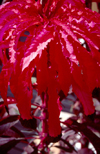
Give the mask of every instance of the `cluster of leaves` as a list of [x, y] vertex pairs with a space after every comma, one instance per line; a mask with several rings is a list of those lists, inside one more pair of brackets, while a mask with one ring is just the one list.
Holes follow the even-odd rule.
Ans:
[[[8, 2], [4, 4], [0, 7], [0, 14], [1, 18], [0, 25], [0, 57], [3, 64], [2, 70], [0, 74], [0, 92], [6, 106], [8, 105], [7, 98], [7, 93], [8, 83], [10, 86], [11, 90], [15, 97], [20, 114], [23, 119], [28, 119], [32, 118], [31, 112], [31, 103], [33, 88], [31, 82], [31, 77], [36, 67], [37, 71], [37, 75], [38, 93], [40, 97], [43, 92], [48, 94], [47, 108], [48, 112], [48, 121], [49, 135], [54, 137], [60, 134], [61, 132], [59, 117], [60, 110], [59, 105], [59, 93], [61, 89], [66, 96], [71, 84], [74, 92], [80, 100], [83, 106], [86, 115], [94, 113], [94, 108], [92, 100], [92, 92], [94, 88], [100, 86], [100, 52], [100, 15], [84, 7], [85, 4], [79, 0], [71, 0], [69, 3], [69, 0], [43, 0], [42, 4], [40, 0], [36, 1], [32, 0], [23, 0], [22, 2], [18, 0], [13, 0], [12, 2]], [[84, 39], [88, 47], [87, 51], [78, 39]]]
[[[3, 100], [1, 103], [0, 101], [0, 154], [5, 154], [10, 150], [12, 149], [19, 143], [24, 145], [23, 148], [26, 146], [27, 146], [31, 143], [29, 142], [32, 138], [32, 142], [33, 140], [38, 138], [37, 135], [37, 133], [39, 137], [38, 130], [36, 130], [37, 124], [36, 120], [36, 116], [35, 115], [35, 119], [33, 115], [32, 119], [26, 120], [24, 120], [20, 117], [18, 109], [14, 100], [14, 98], [10, 98], [9, 97], [10, 101], [7, 99], [9, 101], [9, 105], [8, 108], [5, 108]], [[35, 112], [36, 108], [34, 105], [34, 109], [32, 106], [31, 111], [32, 113]], [[22, 146], [21, 148], [19, 144], [19, 147], [22, 152], [23, 151]], [[32, 148], [31, 151], [33, 151]], [[26, 150], [27, 152], [27, 147]], [[30, 151], [30, 148], [29, 149]]]
[[[57, 146], [61, 149], [67, 152], [80, 153], [82, 152], [75, 150], [74, 144], [70, 144], [70, 135], [65, 138], [61, 137], [61, 130], [59, 117], [60, 109], [59, 94], [62, 90], [65, 96], [68, 92], [71, 84], [74, 92], [80, 100], [83, 106], [84, 112], [86, 115], [95, 113], [92, 98], [92, 92], [94, 88], [100, 86], [100, 42], [100, 15], [84, 7], [85, 4], [80, 0], [42, 0], [44, 2], [32, 0], [23, 0], [22, 2], [18, 0], [13, 0], [12, 2], [8, 2], [0, 6], [0, 14], [1, 18], [0, 23], [0, 58], [3, 66], [0, 75], [0, 93], [4, 101], [0, 106], [1, 113], [0, 128], [1, 139], [0, 140], [0, 152], [4, 153], [4, 149], [6, 149], [5, 154], [15, 145], [19, 142], [26, 142], [30, 148], [32, 153], [38, 153], [39, 149], [43, 153], [48, 153], [49, 149], [48, 148], [50, 143], [60, 140], [67, 146], [65, 147]], [[100, 153], [99, 145], [100, 139], [92, 130], [99, 132], [100, 125], [85, 119], [80, 125], [78, 116], [75, 120], [71, 118], [62, 123], [67, 126], [64, 130], [64, 136], [69, 130], [73, 130], [75, 134], [79, 133], [84, 135], [93, 145], [98, 154]], [[44, 120], [42, 116], [38, 117], [34, 114], [39, 110], [44, 112], [44, 107], [48, 115], [45, 121], [46, 125], [48, 122], [48, 128], [45, 136], [36, 130], [35, 129], [36, 134], [30, 139], [33, 139], [29, 142], [22, 132], [17, 129], [13, 126], [16, 122], [20, 121], [22, 125], [29, 128], [29, 126], [32, 130], [36, 128], [34, 117], [40, 120]], [[37, 90], [42, 99], [41, 105], [35, 103], [36, 109], [33, 110], [31, 100], [32, 102], [33, 87]], [[8, 115], [7, 117], [3, 117], [5, 113], [9, 112], [9, 106], [12, 102], [16, 104], [21, 115]], [[36, 69], [37, 86], [31, 84], [31, 77]], [[15, 98], [11, 99], [7, 99], [7, 93], [8, 85], [10, 85], [11, 90]], [[41, 144], [36, 145], [32, 140], [38, 139]], [[80, 40], [81, 39], [85, 40], [86, 49]], [[46, 99], [41, 97], [43, 93], [46, 93]], [[48, 106], [43, 106], [43, 102], [45, 104]]]

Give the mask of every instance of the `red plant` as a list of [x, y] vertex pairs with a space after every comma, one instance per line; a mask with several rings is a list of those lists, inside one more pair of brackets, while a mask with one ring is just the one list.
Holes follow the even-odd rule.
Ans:
[[[3, 67], [0, 76], [0, 90], [2, 98], [4, 99], [5, 105], [7, 105], [7, 92], [8, 84], [10, 84], [11, 91], [12, 91], [17, 101], [17, 105], [19, 109], [22, 118], [27, 119], [31, 118], [30, 110], [31, 110], [32, 89], [31, 78], [35, 68], [37, 69], [37, 75], [38, 93], [40, 96], [43, 92], [47, 92], [48, 96], [48, 110], [49, 116], [48, 115], [49, 136], [58, 136], [61, 132], [59, 117], [59, 113], [60, 113], [57, 101], [59, 98], [58, 94], [61, 89], [67, 95], [70, 85], [72, 85], [73, 90], [82, 103], [86, 115], [94, 113], [94, 108], [92, 100], [92, 92], [94, 88], [100, 86], [100, 49], [100, 15], [84, 7], [84, 3], [80, 0], [43, 0], [42, 5], [39, 0], [36, 2], [33, 0], [25, 0], [21, 1], [17, 0], [13, 0], [12, 2], [8, 2], [0, 6], [0, 57], [3, 63]], [[85, 40], [89, 50], [88, 51], [84, 48], [79, 40], [81, 38]], [[27, 39], [23, 42], [19, 41], [23, 35]]]

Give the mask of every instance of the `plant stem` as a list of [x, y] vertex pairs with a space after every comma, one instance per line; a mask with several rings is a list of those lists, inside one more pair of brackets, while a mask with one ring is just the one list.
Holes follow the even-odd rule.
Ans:
[[48, 116], [47, 110], [47, 106], [48, 96], [46, 91], [44, 94], [43, 92], [41, 96], [42, 100], [42, 112], [41, 110], [42, 114], [41, 112], [42, 122], [42, 127], [41, 125], [42, 129], [40, 134], [41, 138], [40, 136], [41, 139], [41, 142], [38, 148], [39, 151], [41, 151], [46, 147], [46, 143], [44, 141], [48, 134], [48, 126], [47, 122]]

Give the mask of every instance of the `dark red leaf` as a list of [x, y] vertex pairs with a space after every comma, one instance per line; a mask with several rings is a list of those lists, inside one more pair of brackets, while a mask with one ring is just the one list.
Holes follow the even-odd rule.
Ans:
[[[5, 154], [10, 150], [18, 143], [20, 142], [20, 138], [19, 140], [15, 140], [13, 137], [12, 139], [10, 138], [6, 141], [8, 142], [0, 146], [0, 153]], [[0, 138], [0, 140], [1, 140], [1, 139]], [[4, 149], [5, 149], [5, 150], [4, 151]]]
[[66, 147], [58, 146], [53, 146], [55, 147], [63, 150], [67, 152], [72, 153], [73, 150]]
[[[80, 124], [75, 120], [70, 118], [73, 122], [73, 123], [70, 127], [72, 129], [76, 132], [80, 132], [86, 136], [91, 143], [92, 143], [98, 154], [100, 153], [100, 150], [99, 146], [100, 138], [91, 131], [87, 126], [86, 124], [85, 126], [85, 123]], [[67, 122], [67, 121], [63, 123], [69, 127], [68, 125]]]
[[22, 130], [17, 129], [16, 127], [12, 126], [11, 129], [12, 130], [16, 133], [18, 134], [18, 136], [22, 137], [26, 137], [24, 135], [21, 131]]
[[84, 148], [80, 150], [79, 149], [78, 154], [94, 154], [94, 153], [91, 149], [85, 148]]
[[75, 149], [68, 141], [61, 138], [60, 140], [64, 142], [70, 149], [73, 149], [71, 150], [77, 152]]
[[20, 116], [18, 115], [13, 115], [15, 116], [11, 115], [13, 116], [8, 116], [4, 118], [0, 119], [0, 125], [1, 125], [12, 122], [18, 120], [19, 120]]

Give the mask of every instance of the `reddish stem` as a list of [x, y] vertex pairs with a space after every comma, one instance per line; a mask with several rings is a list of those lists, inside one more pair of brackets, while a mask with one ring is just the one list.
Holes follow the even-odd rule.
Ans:
[[40, 135], [41, 135], [40, 139], [41, 137], [41, 142], [38, 148], [40, 152], [42, 150], [43, 150], [46, 145], [44, 141], [47, 136], [48, 132], [48, 126], [47, 122], [48, 116], [47, 110], [47, 106], [48, 96], [46, 91], [44, 94], [43, 92], [41, 96], [42, 100], [42, 107], [43, 105], [41, 117], [42, 117], [42, 127], [41, 125], [42, 129]]

